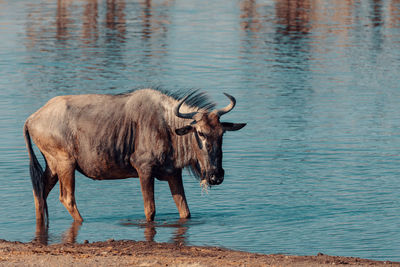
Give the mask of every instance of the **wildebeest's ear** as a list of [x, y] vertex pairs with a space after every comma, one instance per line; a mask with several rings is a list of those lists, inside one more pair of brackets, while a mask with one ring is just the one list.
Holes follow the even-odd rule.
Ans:
[[181, 128], [175, 129], [175, 132], [176, 134], [181, 136], [186, 134], [192, 131], [193, 129], [193, 127], [189, 125]]
[[222, 126], [225, 131], [235, 131], [239, 130], [245, 126], [246, 126], [246, 123], [237, 123], [221, 122]]

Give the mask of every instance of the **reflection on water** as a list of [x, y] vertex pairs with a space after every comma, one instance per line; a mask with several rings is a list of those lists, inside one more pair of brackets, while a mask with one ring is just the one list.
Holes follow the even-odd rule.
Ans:
[[400, 65], [400, 0], [367, 0], [283, 0], [187, 1], [66, 0], [50, 1], [35, 0], [31, 1], [3, 1], [0, 11], [0, 139], [0, 202], [7, 204], [0, 206], [0, 238], [25, 241], [31, 240], [35, 231], [33, 202], [28, 170], [28, 160], [21, 129], [25, 119], [53, 96], [67, 94], [104, 93], [118, 93], [145, 86], [159, 86], [167, 88], [203, 88], [217, 103], [224, 104], [225, 99], [221, 92], [228, 92], [238, 99], [237, 107], [228, 120], [248, 122], [248, 126], [238, 134], [227, 134], [224, 140], [224, 164], [226, 175], [224, 183], [203, 196], [197, 182], [186, 174], [184, 179], [186, 192], [193, 218], [187, 222], [177, 221], [178, 216], [167, 185], [158, 181], [156, 185], [157, 223], [143, 223], [142, 197], [137, 179], [96, 182], [77, 174], [76, 198], [85, 222], [71, 225], [71, 218], [59, 202], [56, 188], [49, 197], [50, 228], [37, 227], [35, 240], [42, 243], [67, 242], [82, 242], [86, 240], [129, 239], [219, 246], [265, 253], [314, 254], [320, 252], [339, 255], [399, 260], [400, 219], [399, 148], [400, 95], [398, 80]]
[[76, 221], [72, 222], [71, 226], [62, 236], [62, 243], [76, 243], [78, 233], [80, 228], [81, 228], [82, 224], [81, 222], [74, 222]]
[[[86, 85], [88, 82], [102, 84], [96, 90], [109, 90], [117, 89], [114, 80], [130, 81], [117, 90], [129, 90], [139, 83], [134, 79], [145, 71], [156, 76], [165, 55], [166, 43], [169, 21], [169, 2], [154, 3], [150, 1], [130, 3], [128, 11], [125, 1], [117, 0], [76, 2], [67, 0], [58, 0], [55, 19], [48, 9], [43, 9], [42, 3], [29, 5], [30, 10], [27, 19], [26, 35], [28, 38], [25, 46], [31, 51], [27, 60], [33, 68], [25, 73], [29, 86], [33, 91], [44, 80], [48, 80], [51, 87], [45, 90], [38, 88], [38, 94], [55, 91], [52, 95], [63, 93], [79, 92], [82, 87], [94, 87]], [[133, 61], [133, 65], [125, 65], [128, 61]], [[154, 84], [149, 79], [146, 84]], [[79, 66], [75, 64], [76, 60], [80, 62]], [[46, 61], [40, 60], [44, 57], [48, 59]], [[146, 63], [151, 67], [145, 67]]]
[[49, 236], [48, 235], [48, 228], [46, 224], [42, 223], [38, 223], [37, 222], [36, 227], [35, 237], [32, 242], [37, 242], [44, 245], [47, 245], [48, 243]]
[[162, 223], [142, 221], [137, 221], [127, 220], [121, 223], [121, 225], [126, 226], [132, 226], [144, 229], [144, 236], [146, 241], [151, 242], [155, 242], [155, 237], [157, 233], [157, 228], [175, 228], [171, 242], [182, 245], [186, 245], [186, 235], [188, 228], [190, 220], [188, 219], [180, 219], [175, 222], [168, 222]]
[[[76, 240], [80, 229], [82, 225], [82, 223], [73, 221], [70, 226], [62, 235], [62, 239], [61, 243], [74, 243], [78, 242]], [[42, 223], [37, 223], [36, 226], [35, 238], [31, 241], [33, 242], [37, 242], [44, 245], [48, 245], [49, 243], [49, 228], [46, 224]]]
[[[125, 220], [119, 224], [123, 226], [133, 227], [144, 230], [144, 240], [151, 242], [155, 242], [155, 237], [157, 233], [157, 228], [168, 228], [175, 229], [172, 235], [170, 242], [181, 245], [186, 245], [186, 234], [188, 229], [189, 223], [189, 219], [180, 219], [175, 222], [163, 222], [165, 223], [150, 222], [139, 220]], [[61, 243], [68, 244], [77, 242], [77, 237], [79, 233], [82, 223], [73, 221], [70, 226], [61, 236]], [[31, 242], [37, 242], [44, 245], [49, 245], [49, 228], [44, 224], [36, 224], [36, 228], [35, 237]]]

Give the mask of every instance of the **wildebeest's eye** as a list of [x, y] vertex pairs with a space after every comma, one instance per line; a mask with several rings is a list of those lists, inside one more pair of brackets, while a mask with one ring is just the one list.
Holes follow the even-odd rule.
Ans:
[[205, 136], [202, 132], [198, 132], [198, 134], [200, 137], [205, 138]]

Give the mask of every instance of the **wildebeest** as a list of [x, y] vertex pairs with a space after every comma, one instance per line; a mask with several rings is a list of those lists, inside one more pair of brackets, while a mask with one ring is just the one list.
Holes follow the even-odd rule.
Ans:
[[[180, 94], [164, 92], [152, 89], [141, 89], [129, 93], [117, 95], [104, 95], [98, 94], [58, 96], [52, 99], [27, 119], [24, 126], [24, 135], [30, 158], [30, 172], [33, 188], [37, 223], [48, 223], [47, 196], [58, 180], [60, 184], [60, 200], [76, 222], [83, 221], [76, 205], [74, 193], [75, 187], [75, 170], [94, 180], [117, 179], [139, 177], [144, 203], [144, 209], [147, 221], [153, 221], [155, 214], [154, 191], [154, 178], [167, 181], [181, 218], [190, 218], [190, 213], [186, 200], [182, 180], [182, 169], [188, 166], [200, 179], [205, 180], [208, 185], [216, 185], [222, 183], [224, 176], [222, 165], [222, 139], [224, 131], [237, 131], [247, 124], [220, 122], [220, 117], [234, 108], [236, 102], [234, 97], [225, 94], [230, 100], [230, 104], [222, 109], [212, 110], [214, 106], [202, 92], [194, 91], [184, 97]], [[33, 152], [31, 138], [45, 158], [46, 166], [44, 172]]]

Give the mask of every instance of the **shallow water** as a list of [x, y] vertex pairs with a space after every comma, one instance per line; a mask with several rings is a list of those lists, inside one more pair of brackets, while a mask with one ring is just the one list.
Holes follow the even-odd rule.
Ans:
[[76, 198], [78, 206], [85, 221], [81, 227], [73, 225], [69, 214], [58, 200], [58, 188], [54, 189], [48, 199], [50, 217], [49, 242], [119, 239], [152, 240], [159, 242], [177, 242], [193, 245], [212, 245], [254, 252], [314, 255], [320, 252], [328, 254], [400, 261], [400, 126], [399, 84], [400, 56], [400, 2], [396, 0], [344, 1], [340, 0], [256, 1], [96, 1], [2, 1], [0, 8], [0, 239], [29, 241], [35, 238], [35, 215], [28, 168], [28, 158], [21, 129], [26, 118], [53, 96], [67, 94], [100, 93], [121, 93], [138, 87], [159, 86], [169, 89], [184, 88], [202, 88], [222, 107], [228, 103], [222, 91], [234, 95], [238, 102], [235, 110], [224, 116], [226, 121], [247, 122], [247, 126], [238, 132], [227, 133], [224, 142], [224, 165], [226, 176], [223, 184], [204, 194], [196, 180], [185, 172], [184, 180], [186, 192], [193, 218], [187, 221], [180, 221], [166, 182], [156, 182], [157, 221], [151, 225], [144, 223], [143, 205], [138, 179], [110, 181], [94, 181], [77, 174]]

